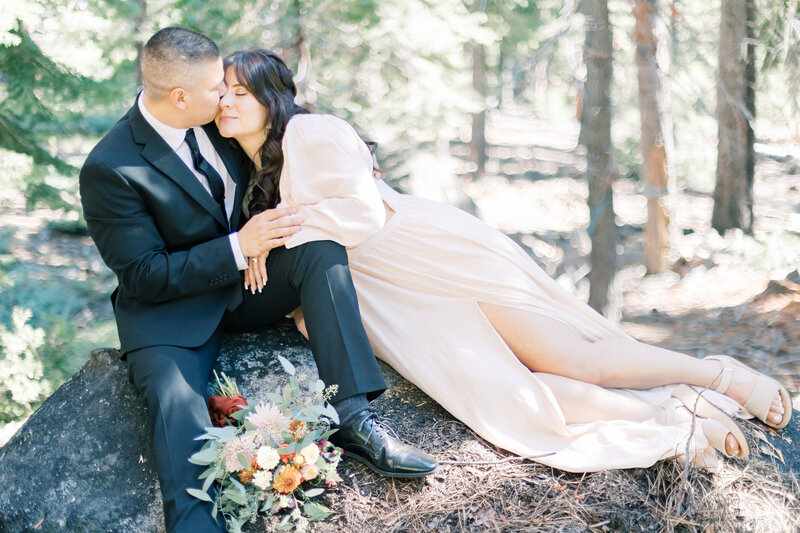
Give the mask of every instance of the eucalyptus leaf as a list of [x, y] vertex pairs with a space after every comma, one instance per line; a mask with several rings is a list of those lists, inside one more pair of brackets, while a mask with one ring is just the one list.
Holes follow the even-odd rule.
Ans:
[[204, 491], [193, 488], [187, 488], [186, 491], [191, 495], [203, 501], [212, 502], [211, 497]]
[[227, 489], [224, 493], [227, 498], [236, 503], [243, 506], [247, 504], [247, 500], [245, 495], [239, 493], [235, 490]]
[[338, 428], [334, 428], [325, 432], [320, 435], [319, 440], [323, 439], [328, 440], [330, 436], [338, 431]]
[[293, 364], [287, 359], [281, 355], [277, 355], [277, 358], [283, 368], [289, 375], [293, 376], [296, 374], [296, 370]]
[[206, 493], [216, 479], [214, 476], [210, 476], [208, 477], [207, 477], [203, 485], [202, 490]]
[[212, 466], [207, 469], [199, 476], [198, 475], [198, 479], [204, 479], [216, 473], [216, 466]]
[[238, 453], [237, 456], [238, 462], [239, 460], [240, 465], [242, 465], [244, 469], [250, 469], [251, 467], [251, 463], [243, 453]]
[[287, 385], [284, 386], [282, 394], [283, 403], [289, 404], [292, 400], [292, 393], [291, 386], [287, 384]]
[[309, 498], [312, 498], [319, 495], [324, 493], [324, 489], [322, 488], [317, 487], [304, 491], [304, 495]]
[[190, 463], [200, 465], [208, 465], [215, 462], [217, 457], [217, 448], [207, 448], [206, 449], [202, 449], [191, 456], [188, 460]]
[[337, 424], [339, 423], [339, 418], [338, 414], [334, 408], [331, 404], [325, 404], [325, 406], [320, 410], [323, 415], [327, 416]]
[[309, 521], [314, 521], [321, 520], [331, 515], [332, 511], [323, 505], [316, 502], [305, 502], [303, 505], [303, 510], [308, 516]]
[[246, 494], [246, 490], [243, 484], [241, 484], [238, 480], [233, 477], [232, 477], [228, 479], [230, 481], [232, 485], [240, 495], [244, 495]]

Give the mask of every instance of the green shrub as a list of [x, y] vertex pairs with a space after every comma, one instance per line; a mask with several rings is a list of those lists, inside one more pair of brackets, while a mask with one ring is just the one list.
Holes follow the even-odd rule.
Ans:
[[11, 329], [0, 324], [0, 375], [4, 376], [0, 384], [0, 422], [5, 423], [12, 422], [28, 415], [31, 410], [48, 396], [52, 390], [52, 384], [44, 378], [44, 366], [40, 356], [40, 351], [45, 342], [45, 333], [43, 329], [33, 327], [28, 323], [32, 315], [31, 310], [15, 307], [12, 312]]

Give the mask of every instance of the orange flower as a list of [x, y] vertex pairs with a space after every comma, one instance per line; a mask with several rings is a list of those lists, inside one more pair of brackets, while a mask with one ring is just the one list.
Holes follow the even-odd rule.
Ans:
[[256, 469], [256, 462], [255, 458], [250, 461], [251, 467], [247, 469], [239, 471], [238, 475], [239, 481], [245, 485], [250, 483], [255, 473]]
[[252, 469], [243, 470], [238, 473], [238, 477], [240, 482], [245, 485], [249, 485], [255, 473], [255, 468], [250, 468]]
[[240, 393], [232, 397], [211, 395], [208, 399], [209, 407], [209, 412], [213, 425], [220, 427], [224, 427], [227, 425], [235, 425], [235, 420], [228, 418], [231, 414], [242, 409], [242, 405], [247, 406], [248, 404]]
[[308, 427], [306, 422], [300, 420], [296, 420], [289, 425], [289, 429], [292, 433], [295, 440], [299, 441], [308, 434]]
[[281, 443], [278, 448], [278, 452], [281, 459], [283, 463], [288, 464], [294, 457], [296, 452], [292, 452], [288, 454], [283, 454], [279, 451], [283, 448], [287, 447], [289, 443]]
[[299, 470], [292, 466], [286, 466], [278, 472], [273, 483], [273, 489], [277, 492], [283, 494], [291, 494], [299, 485], [302, 481], [302, 477]]

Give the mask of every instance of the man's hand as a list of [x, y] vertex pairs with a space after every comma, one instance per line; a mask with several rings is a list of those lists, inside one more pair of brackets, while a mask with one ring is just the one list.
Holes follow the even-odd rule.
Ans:
[[241, 250], [245, 257], [257, 257], [268, 252], [272, 249], [283, 245], [287, 239], [301, 229], [302, 219], [296, 215], [297, 208], [286, 208], [270, 209], [253, 216], [237, 234]]

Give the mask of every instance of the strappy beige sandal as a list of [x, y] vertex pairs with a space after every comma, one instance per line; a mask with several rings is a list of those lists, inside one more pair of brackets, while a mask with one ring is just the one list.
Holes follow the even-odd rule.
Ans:
[[[701, 393], [685, 384], [680, 384], [672, 394], [672, 398], [697, 416], [699, 424], [710, 445], [725, 455], [731, 457], [745, 458], [749, 455], [750, 451], [745, 435], [735, 421], [723, 411], [704, 398]], [[733, 455], [728, 454], [725, 443], [728, 434], [732, 434], [739, 445], [739, 450], [737, 454]], [[670, 424], [670, 416], [675, 416], [668, 407], [667, 423]]]
[[[722, 367], [720, 378], [709, 388], [725, 395], [731, 383], [734, 367], [737, 366], [749, 372], [757, 374], [757, 380], [752, 392], [743, 406], [746, 411], [772, 428], [779, 429], [786, 427], [792, 416], [793, 405], [788, 391], [775, 380], [760, 373], [731, 357], [724, 355], [712, 355], [703, 359], [718, 361]], [[775, 397], [776, 391], [780, 396], [784, 411], [781, 422], [776, 424], [768, 420], [771, 405]]]

